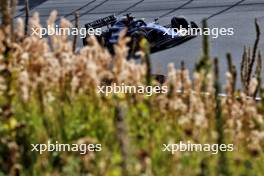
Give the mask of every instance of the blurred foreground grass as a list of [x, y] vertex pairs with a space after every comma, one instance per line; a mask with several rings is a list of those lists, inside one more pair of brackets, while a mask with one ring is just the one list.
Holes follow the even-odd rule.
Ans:
[[[47, 39], [41, 39], [36, 36], [25, 36], [25, 26], [22, 19], [17, 19], [15, 30], [8, 21], [4, 21], [0, 31], [0, 88], [1, 92], [0, 101], [0, 175], [130, 175], [191, 175], [207, 176], [216, 175], [264, 176], [264, 157], [263, 153], [264, 139], [264, 92], [260, 89], [261, 79], [260, 72], [261, 54], [257, 54], [258, 40], [252, 54], [245, 49], [241, 74], [245, 85], [243, 91], [235, 91], [235, 82], [237, 78], [236, 68], [232, 65], [232, 57], [228, 55], [229, 72], [227, 74], [227, 84], [223, 87], [227, 97], [219, 97], [221, 86], [218, 82], [218, 69], [217, 58], [213, 64], [209, 52], [209, 45], [206, 37], [204, 37], [203, 55], [197, 65], [197, 69], [193, 74], [193, 79], [189, 79], [189, 72], [184, 67], [184, 62], [181, 70], [176, 70], [172, 63], [168, 67], [168, 76], [164, 85], [169, 87], [168, 94], [157, 94], [149, 97], [141, 94], [122, 94], [106, 96], [97, 93], [97, 86], [104, 84], [106, 79], [119, 85], [160, 85], [155, 80], [151, 80], [149, 73], [150, 67], [148, 63], [149, 56], [146, 47], [142, 47], [143, 64], [137, 64], [132, 60], [127, 60], [126, 38], [122, 37], [115, 49], [116, 55], [112, 56], [91, 37], [87, 47], [81, 49], [80, 53], [72, 52], [73, 42], [66, 36], [51, 36]], [[102, 151], [84, 155], [74, 152], [46, 152], [42, 155], [31, 151], [31, 144], [45, 143], [49, 140], [64, 143], [102, 143]], [[162, 151], [163, 144], [177, 143], [181, 141], [191, 141], [195, 143], [230, 143], [235, 145], [235, 150], [231, 152], [220, 152], [214, 155], [209, 152], [177, 152], [173, 154]], [[29, 21], [29, 29], [40, 29], [38, 15], [34, 14]], [[53, 28], [57, 12], [53, 12], [48, 20], [48, 24]], [[61, 27], [69, 27], [69, 22], [62, 18]], [[253, 98], [258, 94], [263, 98], [258, 102]], [[258, 64], [254, 73], [255, 59]]]

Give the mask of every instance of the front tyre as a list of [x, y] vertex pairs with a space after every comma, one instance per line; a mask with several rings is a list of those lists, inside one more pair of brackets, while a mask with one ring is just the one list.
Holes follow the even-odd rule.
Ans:
[[187, 29], [189, 28], [189, 24], [185, 18], [179, 17], [173, 17], [171, 20], [171, 24], [172, 28], [180, 29], [180, 27]]
[[191, 21], [190, 24], [191, 22], [191, 28], [199, 28], [197, 24], [195, 22]]

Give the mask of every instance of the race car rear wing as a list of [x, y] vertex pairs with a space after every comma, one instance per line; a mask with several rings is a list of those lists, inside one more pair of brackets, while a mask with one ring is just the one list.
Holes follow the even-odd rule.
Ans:
[[90, 28], [98, 28], [103, 27], [105, 26], [114, 24], [117, 20], [117, 17], [115, 15], [111, 15], [106, 17], [105, 17], [94, 21], [89, 23], [85, 24], [85, 26], [87, 29]]

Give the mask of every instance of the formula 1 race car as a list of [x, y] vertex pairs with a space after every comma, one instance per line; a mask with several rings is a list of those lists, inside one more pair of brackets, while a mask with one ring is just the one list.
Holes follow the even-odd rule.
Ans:
[[[127, 36], [131, 37], [131, 42], [128, 43], [129, 47], [129, 53], [136, 51], [139, 47], [139, 41], [142, 37], [146, 38], [150, 45], [151, 54], [152, 53], [164, 50], [176, 46], [185, 42], [197, 36], [191, 35], [186, 34], [184, 35], [176, 29], [185, 28], [183, 29], [198, 28], [195, 22], [188, 22], [185, 18], [181, 17], [173, 17], [170, 24], [163, 26], [158, 24], [157, 19], [154, 22], [148, 23], [141, 19], [136, 19], [129, 14], [128, 14], [123, 17], [117, 17], [114, 15], [99, 19], [85, 25], [86, 29], [96, 29], [106, 27], [101, 33], [100, 35], [95, 35], [98, 41], [104, 46], [108, 48], [111, 53], [114, 53], [113, 47], [118, 41], [119, 35], [122, 30], [127, 29]], [[88, 34], [83, 41], [84, 45], [87, 45], [87, 39], [89, 36]]]

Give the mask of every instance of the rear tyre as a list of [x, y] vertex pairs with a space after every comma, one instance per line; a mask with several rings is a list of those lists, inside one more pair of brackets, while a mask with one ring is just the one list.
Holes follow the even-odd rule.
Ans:
[[83, 37], [83, 46], [85, 46], [89, 43], [87, 41], [88, 39], [88, 35], [86, 35], [84, 39]]
[[96, 38], [98, 42], [101, 46], [104, 46], [105, 42], [104, 41], [104, 37], [99, 35], [95, 35]]
[[146, 36], [144, 32], [142, 31], [136, 31], [138, 32], [134, 32], [131, 36], [131, 41], [129, 45], [130, 45], [129, 48], [130, 48], [129, 53], [129, 57], [132, 58], [130, 57], [135, 57], [136, 52], [140, 50], [140, 42], [142, 38], [146, 38]]
[[[102, 46], [104, 46], [105, 42], [104, 37], [100, 35], [95, 35], [95, 37], [98, 43]], [[92, 36], [86, 35], [85, 39], [84, 37], [83, 40], [83, 44], [84, 46], [88, 45], [88, 39]]]

